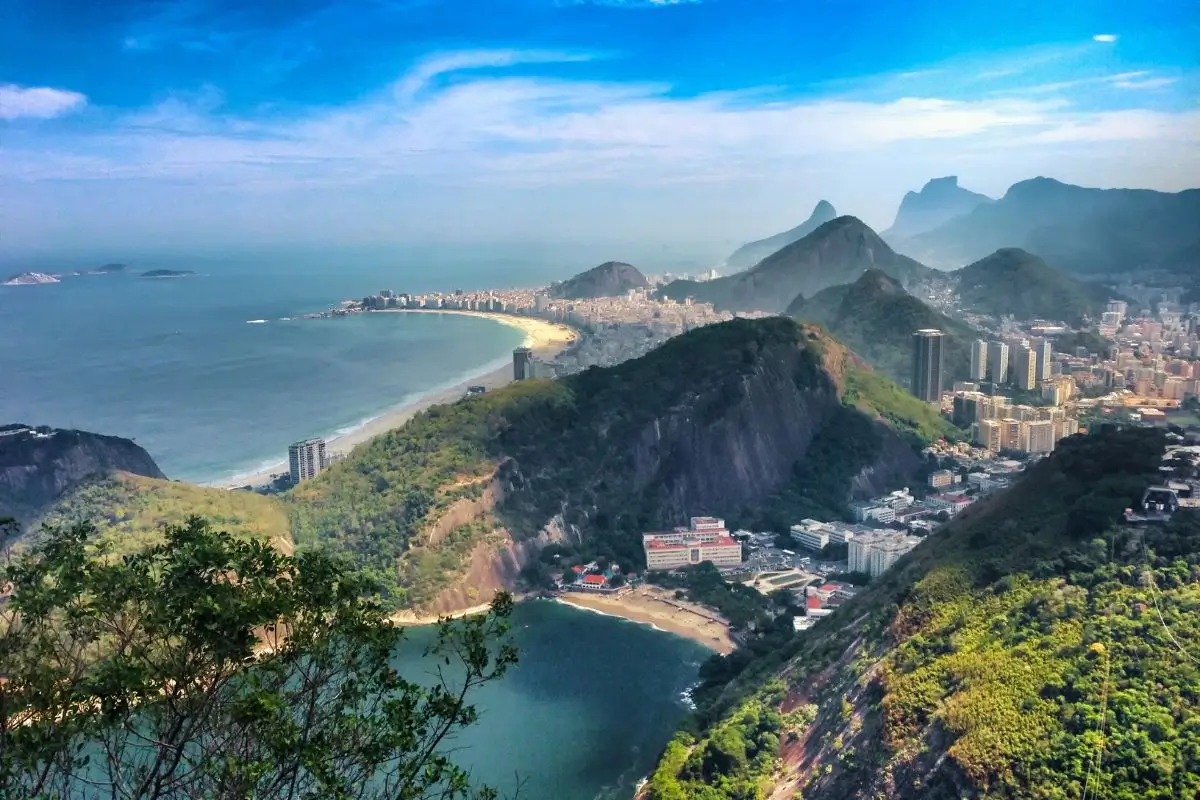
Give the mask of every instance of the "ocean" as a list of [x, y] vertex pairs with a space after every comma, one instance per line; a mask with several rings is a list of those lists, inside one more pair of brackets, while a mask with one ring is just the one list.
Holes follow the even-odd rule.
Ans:
[[[511, 795], [520, 783], [522, 800], [629, 800], [638, 781], [652, 771], [659, 754], [689, 709], [682, 695], [696, 679], [700, 665], [711, 653], [697, 643], [638, 624], [540, 599], [518, 605], [512, 618], [514, 639], [521, 662], [499, 682], [482, 687], [474, 702], [481, 716], [476, 726], [460, 734], [451, 745], [457, 763], [471, 772], [473, 780]], [[414, 629], [398, 660], [397, 669], [408, 678], [419, 681], [429, 670], [418, 654], [434, 635], [431, 629]]]
[[[130, 269], [194, 269], [197, 276], [153, 280], [120, 274], [65, 278], [58, 284], [0, 287], [0, 420], [82, 429], [132, 438], [149, 451], [168, 477], [198, 482], [225, 479], [285, 460], [287, 445], [299, 439], [343, 433], [389, 409], [504, 363], [524, 337], [519, 331], [485, 319], [451, 315], [364, 315], [327, 319], [294, 319], [298, 315], [325, 310], [342, 300], [391, 288], [397, 292], [516, 285], [503, 261], [430, 270], [363, 259], [338, 268], [289, 260], [169, 260], [138, 263]], [[537, 285], [555, 265], [541, 262], [519, 273], [527, 285]]]

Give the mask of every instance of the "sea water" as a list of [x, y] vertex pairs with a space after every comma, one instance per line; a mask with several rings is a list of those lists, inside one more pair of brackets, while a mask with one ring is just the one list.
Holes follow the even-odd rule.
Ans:
[[367, 314], [325, 319], [299, 318], [388, 287], [396, 292], [538, 284], [552, 268], [544, 263], [521, 272], [501, 263], [437, 270], [424, 267], [424, 261], [379, 264], [369, 259], [341, 268], [286, 259], [170, 260], [131, 265], [137, 271], [159, 267], [195, 269], [196, 276], [153, 280], [124, 274], [70, 277], [57, 284], [0, 287], [0, 421], [75, 428], [132, 438], [146, 448], [169, 477], [201, 482], [227, 478], [285, 460], [287, 444], [303, 438], [342, 434], [387, 410], [502, 364], [523, 339], [522, 332], [491, 320], [454, 315]]
[[[689, 710], [686, 695], [709, 651], [694, 642], [621, 619], [592, 613], [551, 601], [535, 601], [518, 605], [512, 618], [512, 633], [521, 661], [504, 679], [480, 689], [473, 701], [481, 716], [477, 725], [458, 735], [451, 745], [456, 763], [470, 771], [476, 783], [490, 785], [511, 796], [519, 785], [522, 800], [628, 800], [638, 781], [652, 771], [658, 756]], [[433, 639], [432, 629], [414, 629], [398, 657], [398, 670], [415, 681], [437, 666], [419, 658], [423, 646]]]

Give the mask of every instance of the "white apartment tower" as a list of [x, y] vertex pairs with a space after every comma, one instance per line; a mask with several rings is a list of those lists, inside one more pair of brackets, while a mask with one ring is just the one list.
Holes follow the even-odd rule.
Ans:
[[318, 438], [314, 438], [291, 444], [288, 449], [290, 478], [294, 484], [313, 478], [328, 466], [325, 440]]
[[988, 344], [988, 377], [993, 383], [1000, 384], [1007, 383], [1009, 359], [1009, 349], [1006, 343], [998, 341], [993, 341]]
[[988, 342], [983, 339], [977, 339], [972, 343], [970, 365], [970, 380], [975, 381], [981, 381], [987, 378], [988, 370]]

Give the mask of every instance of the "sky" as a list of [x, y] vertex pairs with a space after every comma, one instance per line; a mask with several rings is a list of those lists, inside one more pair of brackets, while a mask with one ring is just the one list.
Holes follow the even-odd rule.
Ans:
[[1091, 0], [1054, 4], [1013, 0], [115, 0], [5, 0], [0, 36], [0, 254], [103, 251], [105, 258], [144, 248], [516, 243], [541, 241], [682, 247], [714, 252], [797, 225], [822, 198], [880, 230], [890, 225], [904, 192], [951, 173], [966, 187], [997, 197], [1018, 180], [1040, 175], [1089, 186], [1178, 190], [1200, 185], [1200, 9], [1195, 0]]

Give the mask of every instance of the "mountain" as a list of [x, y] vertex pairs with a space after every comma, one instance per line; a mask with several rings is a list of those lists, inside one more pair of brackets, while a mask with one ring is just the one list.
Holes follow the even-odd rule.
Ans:
[[807, 236], [823, 224], [837, 218], [835, 207], [825, 200], [821, 200], [805, 222], [789, 230], [764, 239], [755, 241], [742, 245], [727, 258], [724, 265], [726, 271], [730, 273], [739, 272], [747, 269], [786, 246]]
[[1200, 516], [1180, 511], [1168, 525], [1120, 525], [1122, 509], [1138, 506], [1144, 486], [1159, 482], [1163, 433], [1136, 428], [1073, 436], [1028, 471], [1013, 488], [978, 502], [807, 632], [787, 638], [768, 650], [715, 659], [703, 666], [689, 728], [668, 745], [642, 796], [648, 800], [672, 798], [797, 797], [819, 800], [1099, 797], [1165, 800], [1200, 795], [1200, 715], [1194, 695], [1200, 649], [1200, 617], [1194, 613], [1200, 552]]
[[649, 282], [641, 272], [631, 265], [623, 262], [609, 261], [575, 276], [563, 282], [551, 285], [549, 292], [552, 297], [570, 300], [621, 296], [633, 289], [648, 288]]
[[660, 295], [678, 300], [689, 296], [700, 302], [712, 302], [717, 308], [739, 311], [754, 310], [780, 314], [797, 295], [811, 296], [827, 287], [854, 282], [865, 270], [877, 268], [906, 285], [928, 278], [933, 272], [912, 259], [896, 253], [871, 229], [855, 217], [843, 216], [820, 226], [813, 232], [769, 256], [748, 271], [706, 282], [676, 281], [662, 288]]
[[1063, 320], [1075, 325], [1085, 316], [1095, 316], [1104, 309], [1105, 302], [1113, 296], [1108, 289], [1098, 284], [1086, 283], [1052, 268], [1039, 257], [1018, 248], [1004, 248], [951, 274], [964, 309], [995, 316], [1011, 315], [1020, 320], [1038, 319]]
[[827, 288], [808, 299], [797, 297], [784, 313], [798, 321], [818, 323], [877, 370], [904, 387], [911, 381], [912, 332], [924, 328], [937, 328], [945, 333], [943, 352], [947, 384], [954, 379], [966, 379], [969, 369], [971, 342], [981, 334], [974, 329], [935, 310], [906, 292], [898, 282], [879, 269], [870, 269], [852, 284]]
[[[845, 515], [847, 500], [904, 484], [919, 461], [914, 445], [953, 432], [936, 413], [876, 374], [825, 333], [782, 317], [715, 324], [678, 336], [646, 356], [611, 368], [596, 368], [556, 381], [524, 381], [424, 413], [402, 428], [363, 445], [315, 479], [293, 488], [288, 499], [297, 546], [326, 546], [359, 562], [387, 586], [386, 603], [443, 612], [475, 605], [512, 582], [543, 546], [554, 544], [635, 568], [644, 563], [640, 532], [686, 523], [686, 517], [711, 513], [762, 524], [831, 511]], [[806, 456], [821, 453], [818, 472], [804, 465]]]
[[48, 284], [61, 282], [58, 276], [36, 272], [24, 272], [9, 277], [0, 285], [11, 286]]
[[22, 522], [30, 521], [61, 496], [92, 477], [117, 470], [158, 479], [165, 478], [149, 454], [131, 440], [81, 431], [13, 424], [0, 428], [0, 517], [13, 517]]
[[960, 187], [956, 175], [929, 180], [920, 192], [908, 192], [902, 200], [893, 226], [881, 235], [889, 241], [899, 240], [932, 230], [955, 218], [968, 214], [979, 206], [993, 201], [989, 197]]
[[903, 242], [902, 249], [924, 262], [948, 269], [977, 260], [999, 248], [1021, 247], [1073, 273], [1110, 273], [1170, 265], [1173, 255], [1200, 240], [1200, 189], [1169, 193], [1148, 190], [1084, 188], [1041, 177], [1014, 184], [1001, 199], [977, 207], [970, 213]]

